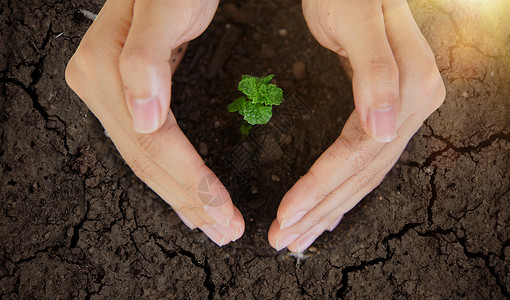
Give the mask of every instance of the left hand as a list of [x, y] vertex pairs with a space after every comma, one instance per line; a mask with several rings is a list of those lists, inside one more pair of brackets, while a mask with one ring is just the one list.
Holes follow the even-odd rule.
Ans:
[[[434, 55], [415, 22], [406, 1], [402, 0], [340, 0], [303, 0], [303, 11], [311, 31], [322, 45], [349, 59], [354, 71], [353, 86], [356, 108], [348, 120], [339, 137], [321, 156], [310, 169], [285, 195], [278, 210], [277, 217], [269, 231], [269, 243], [278, 250], [286, 247], [293, 252], [303, 252], [326, 230], [334, 230], [342, 217], [378, 185], [396, 162], [410, 139], [421, 126], [424, 120], [443, 103], [445, 96], [445, 87], [436, 65]], [[387, 108], [394, 109], [394, 118], [387, 113]]]

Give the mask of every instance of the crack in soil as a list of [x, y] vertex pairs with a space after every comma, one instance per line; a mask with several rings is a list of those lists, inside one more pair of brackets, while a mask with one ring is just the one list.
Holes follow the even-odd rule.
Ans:
[[205, 274], [205, 279], [203, 284], [209, 292], [208, 297], [209, 300], [214, 299], [214, 296], [216, 287], [214, 283], [211, 278], [212, 273], [208, 261], [207, 256], [205, 256], [203, 264], [199, 263], [196, 257], [193, 253], [186, 250], [180, 247], [179, 251], [173, 252], [168, 250], [161, 244], [155, 239], [155, 243], [166, 256], [171, 259], [179, 255], [185, 256], [185, 257], [189, 258], [193, 265], [203, 270]]
[[86, 203], [86, 210], [83, 217], [79, 222], [79, 223], [73, 226], [73, 234], [70, 240], [70, 246], [69, 246], [71, 249], [76, 247], [80, 237], [79, 233], [82, 228], [84, 224], [88, 219], [88, 215], [90, 208], [90, 204], [87, 200]]
[[435, 182], [436, 179], [437, 169], [434, 169], [433, 173], [430, 177], [430, 179], [431, 197], [429, 199], [429, 203], [427, 207], [427, 211], [428, 223], [430, 227], [433, 223], [433, 214], [432, 209], [438, 197], [437, 190]]
[[[396, 233], [391, 233], [387, 236], [381, 242], [386, 250], [386, 254], [384, 257], [380, 257], [367, 261], [362, 261], [361, 263], [343, 268], [341, 271], [342, 275], [341, 283], [341, 287], [336, 291], [336, 297], [339, 298], [344, 299], [348, 292], [349, 282], [349, 273], [363, 270], [367, 267], [390, 261], [393, 256], [393, 252], [391, 250], [389, 246], [389, 241], [395, 239], [401, 239], [406, 233], [423, 224], [424, 223], [409, 223], [404, 225], [402, 229]], [[335, 266], [330, 263], [332, 267], [339, 269], [340, 267]]]
[[[501, 292], [506, 298], [510, 298], [510, 294], [507, 288], [496, 271], [494, 266], [490, 266], [490, 255], [498, 256], [497, 254], [489, 252], [488, 255], [486, 255], [480, 252], [473, 252], [469, 251], [467, 246], [465, 237], [460, 237], [455, 230], [451, 228], [447, 229], [443, 229], [439, 227], [433, 230], [428, 230], [424, 232], [417, 232], [419, 236], [427, 236], [431, 237], [438, 238], [438, 235], [447, 235], [452, 234], [455, 238], [458, 244], [462, 246], [465, 256], [470, 259], [481, 259], [485, 262], [485, 266], [493, 277]], [[502, 249], [502, 253], [504, 253], [504, 246]]]

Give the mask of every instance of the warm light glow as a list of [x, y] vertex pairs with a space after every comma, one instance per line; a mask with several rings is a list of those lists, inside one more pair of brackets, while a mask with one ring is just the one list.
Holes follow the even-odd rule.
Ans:
[[[459, 1], [454, 1], [458, 7], [464, 7], [470, 9], [478, 10], [480, 14], [487, 16], [496, 16], [503, 15], [507, 16], [510, 11], [508, 11], [509, 6], [510, 2], [509, 0], [463, 0]], [[507, 10], [503, 10], [506, 6]]]
[[509, 34], [510, 30], [510, 0], [429, 0], [433, 7], [438, 9], [440, 19], [446, 15], [447, 19], [442, 26], [436, 27], [437, 31], [429, 36], [432, 41], [435, 37], [439, 40], [444, 39], [444, 43], [449, 45], [450, 54], [442, 53], [441, 56], [453, 55], [454, 59], [448, 60], [447, 64], [453, 64], [441, 66], [445, 69], [449, 67], [452, 78], [458, 78], [482, 80], [488, 76], [498, 76], [497, 68], [488, 64], [495, 57], [507, 57], [510, 46]]

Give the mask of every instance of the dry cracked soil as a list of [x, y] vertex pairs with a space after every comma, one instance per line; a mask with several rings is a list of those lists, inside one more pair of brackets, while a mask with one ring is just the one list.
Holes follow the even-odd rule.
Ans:
[[[298, 0], [222, 1], [213, 22], [203, 35], [192, 42], [173, 80], [172, 108], [181, 127], [206, 161], [225, 183], [246, 220], [246, 233], [239, 241], [219, 248], [198, 231], [187, 230], [168, 205], [134, 176], [117, 152], [95, 117], [65, 83], [63, 70], [91, 22], [78, 12], [82, 9], [97, 13], [103, 1], [19, 0], [0, 0], [0, 299], [206, 299], [234, 298], [239, 299], [330, 299], [502, 299], [510, 297], [510, 9], [506, 1], [414, 0], [408, 2], [422, 31], [432, 47], [447, 88], [446, 103], [425, 122], [384, 182], [347, 215], [335, 231], [323, 235], [301, 258], [271, 249], [266, 236], [281, 197], [338, 135], [353, 107], [350, 83], [334, 54], [322, 48], [308, 32]], [[237, 96], [235, 85], [241, 74], [261, 75], [273, 72], [288, 98], [272, 124], [257, 128], [251, 138], [243, 141], [237, 130], [240, 119], [226, 111], [226, 105]]]

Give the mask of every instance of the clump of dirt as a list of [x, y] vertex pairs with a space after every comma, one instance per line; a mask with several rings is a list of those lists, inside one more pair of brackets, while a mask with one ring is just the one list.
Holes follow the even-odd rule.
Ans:
[[[481, 11], [468, 8], [460, 0], [440, 5], [435, 1], [417, 0], [410, 2], [415, 17], [433, 49], [448, 90], [446, 103], [425, 122], [385, 181], [344, 218], [337, 231], [324, 234], [299, 260], [284, 251], [276, 252], [267, 243], [267, 232], [282, 196], [336, 138], [353, 108], [350, 83], [335, 55], [321, 47], [309, 33], [297, 1], [222, 1], [212, 24], [203, 35], [191, 43], [173, 81], [172, 108], [181, 127], [207, 163], [227, 187], [246, 220], [246, 234], [237, 242], [218, 248], [200, 232], [187, 229], [167, 205], [132, 174], [89, 110], [64, 83], [64, 68], [90, 23], [78, 10], [99, 11], [102, 1], [42, 1], [1, 1], [0, 10], [0, 89], [2, 93], [0, 108], [0, 298], [244, 298], [482, 298], [501, 299], [510, 296], [510, 221], [510, 86], [510, 39], [482, 25]], [[276, 74], [277, 83], [285, 92], [285, 102], [277, 109], [269, 125], [255, 127], [249, 138], [243, 141], [238, 130], [240, 120], [225, 107], [238, 96], [235, 86], [242, 74], [262, 75]], [[501, 28], [509, 28], [508, 20], [501, 18]]]

